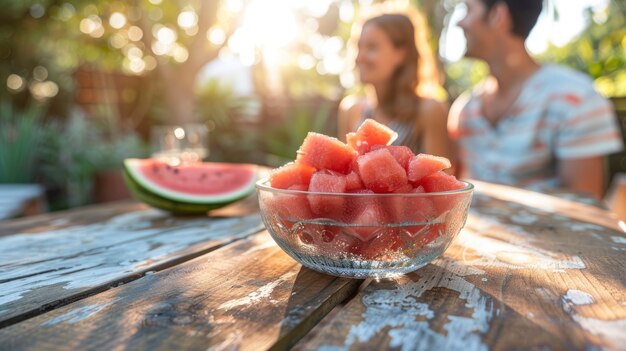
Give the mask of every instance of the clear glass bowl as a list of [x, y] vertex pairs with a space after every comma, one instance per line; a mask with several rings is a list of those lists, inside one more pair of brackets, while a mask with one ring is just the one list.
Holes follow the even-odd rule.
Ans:
[[466, 187], [456, 191], [432, 193], [375, 194], [371, 193], [320, 193], [272, 188], [266, 178], [257, 182], [257, 190], [263, 222], [274, 240], [285, 252], [302, 265], [314, 270], [336, 276], [357, 278], [394, 276], [414, 271], [428, 264], [444, 252], [465, 224], [474, 186], [466, 181]]

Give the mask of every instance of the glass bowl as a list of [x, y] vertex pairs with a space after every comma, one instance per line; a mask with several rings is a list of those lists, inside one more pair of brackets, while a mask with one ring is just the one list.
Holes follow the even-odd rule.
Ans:
[[387, 194], [361, 193], [322, 193], [272, 188], [267, 178], [258, 181], [256, 185], [261, 213], [264, 224], [274, 240], [288, 255], [307, 268], [335, 276], [357, 278], [394, 276], [414, 271], [428, 264], [444, 252], [465, 224], [474, 187], [471, 183], [463, 182], [466, 186], [462, 189], [448, 192]]

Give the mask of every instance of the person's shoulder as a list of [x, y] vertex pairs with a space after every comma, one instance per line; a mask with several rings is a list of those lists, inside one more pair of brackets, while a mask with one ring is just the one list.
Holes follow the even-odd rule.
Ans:
[[421, 108], [423, 112], [437, 113], [438, 112], [447, 112], [448, 108], [448, 103], [443, 101], [431, 98], [421, 98], [420, 100], [421, 104]]
[[586, 74], [564, 66], [556, 64], [544, 64], [540, 70], [540, 78], [538, 83], [537, 81], [537, 88], [542, 88], [547, 90], [552, 93], [556, 93], [567, 92], [584, 94], [594, 91], [593, 82], [591, 78]]
[[416, 119], [417, 124], [423, 126], [421, 127], [429, 128], [429, 126], [443, 125], [447, 124], [448, 113], [449, 109], [449, 105], [445, 102], [436, 99], [430, 98], [421, 98], [421, 104], [419, 110], [419, 118]]
[[339, 105], [339, 111], [343, 113], [351, 115], [356, 114], [360, 115], [367, 106], [367, 100], [362, 97], [354, 95], [348, 95], [342, 99]]

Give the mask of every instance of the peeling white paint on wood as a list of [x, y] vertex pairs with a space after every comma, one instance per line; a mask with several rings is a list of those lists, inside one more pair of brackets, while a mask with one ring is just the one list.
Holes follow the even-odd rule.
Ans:
[[594, 302], [593, 296], [586, 292], [578, 290], [573, 289], [569, 289], [564, 297], [564, 299], [576, 305], [583, 305], [595, 303]]
[[614, 236], [611, 237], [611, 238], [614, 243], [622, 244], [626, 244], [626, 237]]
[[267, 284], [250, 293], [246, 296], [241, 298], [231, 300], [221, 304], [217, 309], [223, 309], [228, 310], [240, 306], [246, 306], [264, 301], [274, 304], [278, 304], [278, 301], [270, 298], [273, 291], [277, 287], [285, 282], [289, 281], [296, 274], [293, 272], [289, 272], [284, 274], [274, 281]]
[[[464, 259], [463, 263], [477, 267], [486, 266], [514, 269], [583, 269], [587, 267], [579, 256], [569, 256], [557, 253], [551, 252], [533, 245], [526, 240], [511, 240], [505, 241], [490, 237], [480, 235], [471, 229], [464, 229], [458, 236], [454, 245], [460, 245], [466, 250], [471, 250], [480, 258]], [[466, 255], [470, 258], [474, 255]], [[463, 257], [467, 257], [464, 253]]]
[[67, 322], [73, 324], [90, 317], [94, 315], [108, 306], [116, 302], [120, 298], [117, 298], [109, 302], [103, 303], [84, 306], [76, 309], [67, 313], [51, 319], [43, 323], [42, 326], [53, 326], [63, 322]]
[[604, 320], [595, 318], [585, 317], [576, 310], [576, 306], [582, 305], [586, 305], [594, 303], [593, 297], [584, 291], [569, 289], [566, 294], [561, 297], [562, 307], [565, 312], [571, 316], [573, 320], [577, 323], [584, 329], [591, 333], [604, 339], [607, 346], [603, 349], [610, 350], [623, 350], [624, 345], [626, 345], [626, 319]]
[[[17, 234], [0, 237], [0, 256], [4, 258], [0, 263], [0, 313], [8, 309], [7, 304], [20, 300], [31, 291], [44, 287], [58, 285], [66, 289], [76, 289], [100, 285], [138, 271], [157, 262], [171, 257], [191, 246], [212, 240], [243, 237], [263, 229], [259, 215], [236, 218], [213, 218], [175, 219], [170, 226], [163, 226], [163, 222], [170, 218], [168, 214], [155, 210], [144, 210], [119, 215], [101, 223], [73, 226], [36, 234]], [[155, 222], [162, 226], [156, 229]]]
[[[490, 321], [494, 315], [493, 301], [487, 296], [481, 294], [480, 290], [462, 277], [469, 275], [484, 274], [481, 270], [453, 261], [440, 259], [420, 271], [421, 278], [418, 282], [403, 280], [394, 290], [373, 289], [364, 291], [362, 301], [365, 308], [361, 322], [351, 328], [343, 347], [324, 346], [320, 349], [333, 350], [346, 350], [358, 342], [366, 342], [389, 327], [391, 329], [387, 332], [391, 340], [388, 347], [403, 350], [428, 349], [463, 349], [468, 351], [477, 350], [487, 350], [487, 346], [482, 341], [482, 337], [488, 330]], [[472, 310], [472, 318], [448, 315], [448, 321], [443, 327], [446, 332], [431, 330], [427, 320], [434, 318], [434, 313], [426, 303], [415, 302], [423, 293], [437, 287], [443, 287], [459, 293], [459, 298], [466, 301], [466, 307]]]
[[578, 222], [572, 221], [569, 225], [570, 229], [577, 232], [596, 231], [596, 230], [601, 231], [605, 230], [607, 229], [603, 227], [595, 224], [590, 223]]
[[526, 211], [519, 211], [510, 217], [512, 221], [519, 224], [528, 225], [535, 223], [536, 223], [539, 217]]

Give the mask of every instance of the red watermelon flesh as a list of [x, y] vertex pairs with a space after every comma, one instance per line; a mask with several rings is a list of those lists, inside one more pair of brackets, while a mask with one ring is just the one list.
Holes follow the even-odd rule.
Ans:
[[361, 179], [367, 188], [372, 190], [377, 193], [390, 193], [402, 187], [408, 183], [406, 172], [387, 149], [379, 149], [357, 157], [359, 173]]
[[358, 238], [346, 234], [344, 228], [341, 226], [328, 225], [324, 224], [302, 222], [297, 233], [299, 238], [303, 243], [314, 246], [317, 251], [321, 254], [336, 258], [344, 258], [350, 255], [358, 255], [364, 245]]
[[[376, 196], [369, 196], [357, 197], [349, 196], [346, 200], [344, 216], [344, 221], [358, 226], [349, 228], [350, 234], [356, 236], [362, 241], [366, 241], [372, 238], [380, 228], [381, 225], [389, 223], [389, 218], [384, 208], [384, 200]], [[356, 194], [375, 194], [372, 190], [366, 189], [351, 191]]]
[[365, 188], [358, 173], [351, 171], [350, 173], [346, 175], [346, 191], [349, 191], [361, 189]]
[[410, 159], [408, 166], [408, 179], [414, 184], [419, 184], [424, 177], [434, 173], [451, 167], [451, 163], [447, 158], [424, 154], [418, 154]]
[[367, 243], [366, 247], [362, 250], [361, 254], [364, 259], [371, 260], [384, 259], [390, 256], [393, 257], [394, 253], [404, 248], [406, 244], [405, 239], [397, 230], [385, 230], [379, 234]]
[[[308, 199], [306, 194], [274, 194], [273, 197], [265, 199], [265, 204], [268, 209], [268, 213], [274, 213], [278, 215], [282, 221], [283, 224], [289, 228], [295, 223], [301, 220], [311, 219], [315, 217], [310, 208]], [[293, 189], [297, 191], [302, 189]]]
[[147, 190], [166, 199], [188, 203], [202, 203], [228, 201], [248, 194], [253, 191], [256, 178], [256, 169], [255, 165], [203, 162], [174, 166], [162, 160], [152, 158], [150, 159], [128, 159], [124, 161], [124, 167], [131, 177], [140, 185]]
[[362, 136], [358, 135], [355, 133], [351, 132], [351, 133], [346, 134], [346, 138], [347, 144], [355, 150], [360, 155], [364, 154], [370, 151], [370, 147], [369, 143], [362, 138]]
[[[401, 223], [406, 222], [420, 223], [421, 222], [429, 222], [436, 218], [436, 211], [430, 196], [415, 196], [408, 195], [404, 196], [397, 196], [386, 198], [386, 209], [393, 222]], [[406, 192], [411, 194], [424, 193], [423, 188], [419, 187]]]
[[371, 148], [372, 151], [382, 148], [387, 149], [397, 161], [404, 169], [408, 171], [409, 162], [414, 155], [410, 148], [404, 146], [388, 145], [382, 146], [384, 145], [376, 145]]
[[351, 164], [357, 153], [350, 147], [337, 139], [321, 134], [309, 132], [302, 144], [297, 152], [297, 162], [311, 166], [319, 170], [326, 169], [344, 173], [349, 169]]
[[[312, 210], [316, 214], [321, 216], [335, 218], [340, 217], [343, 212], [343, 206], [345, 199], [343, 196], [324, 195], [308, 195], [309, 203]], [[346, 181], [345, 176], [339, 175], [329, 174], [323, 171], [320, 171], [313, 174], [308, 191], [311, 192], [338, 193], [342, 193], [346, 192]]]
[[317, 170], [310, 166], [300, 163], [291, 162], [283, 166], [272, 171], [269, 177], [271, 187], [282, 189], [287, 189], [295, 185], [304, 185], [308, 187], [312, 174]]
[[442, 192], [458, 190], [465, 188], [465, 184], [458, 180], [454, 176], [446, 174], [445, 172], [439, 171], [434, 173], [427, 176], [421, 180], [421, 184], [426, 192]]
[[[427, 192], [443, 192], [457, 190], [465, 188], [465, 184], [457, 180], [454, 176], [446, 174], [445, 172], [439, 171], [424, 178], [421, 183], [424, 188]], [[442, 195], [438, 195], [432, 199], [438, 214], [440, 215], [453, 208], [460, 201], [464, 198], [464, 194], [446, 194]]]
[[366, 141], [370, 147], [374, 145], [387, 145], [392, 143], [397, 137], [397, 133], [390, 128], [372, 119], [367, 119], [357, 128], [356, 134], [360, 140]]

